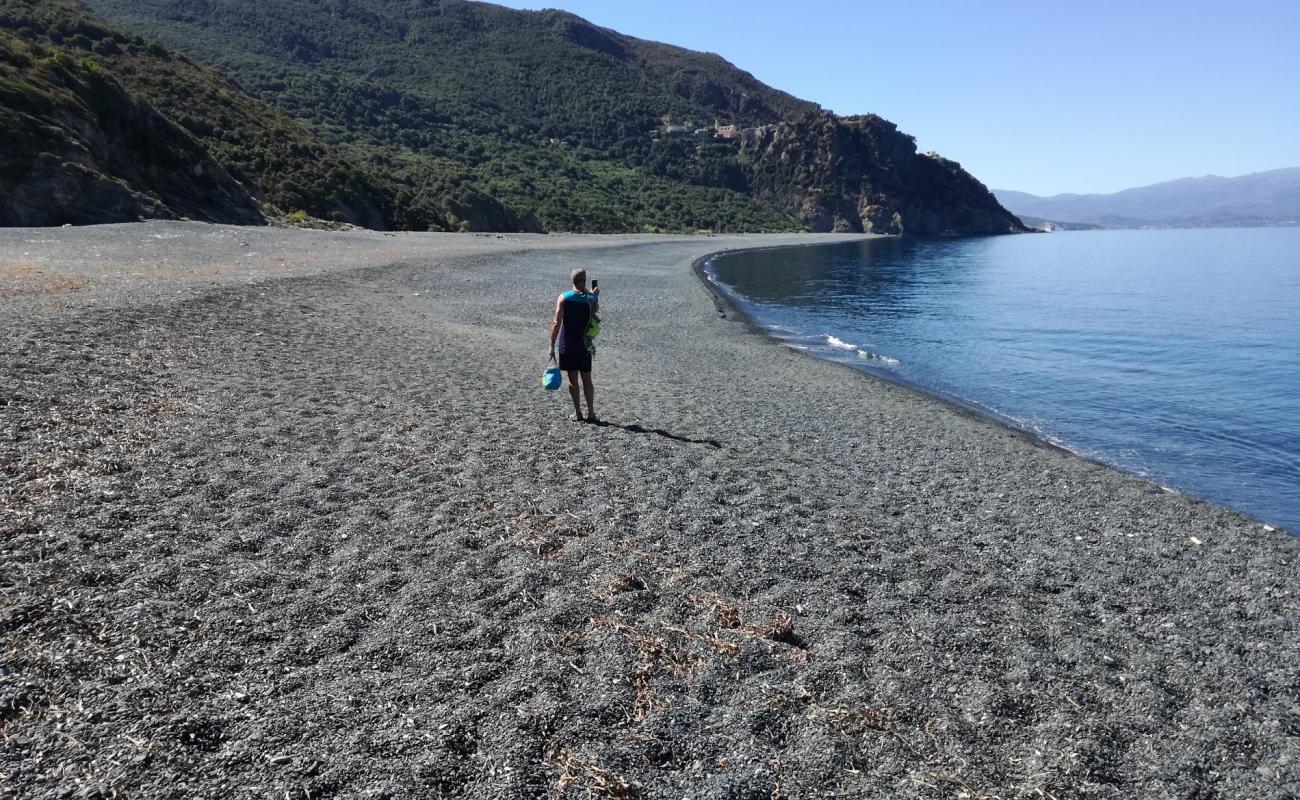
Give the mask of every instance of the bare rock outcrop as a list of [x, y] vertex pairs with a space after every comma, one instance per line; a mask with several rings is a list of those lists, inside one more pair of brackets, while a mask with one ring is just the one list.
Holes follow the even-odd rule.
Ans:
[[1019, 219], [1002, 207], [987, 188], [953, 161], [931, 154], [918, 154], [914, 138], [898, 131], [895, 125], [875, 115], [842, 118], [826, 112], [816, 112], [757, 130], [741, 151], [741, 158], [751, 174], [751, 188], [762, 199], [798, 216], [812, 231], [868, 232], [933, 236], [1013, 233], [1027, 230]]

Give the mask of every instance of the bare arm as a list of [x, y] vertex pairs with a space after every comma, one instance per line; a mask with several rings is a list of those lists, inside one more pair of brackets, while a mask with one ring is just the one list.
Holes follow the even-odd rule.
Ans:
[[550, 351], [553, 356], [556, 343], [560, 330], [563, 317], [563, 297], [557, 297], [555, 313], [550, 332]]

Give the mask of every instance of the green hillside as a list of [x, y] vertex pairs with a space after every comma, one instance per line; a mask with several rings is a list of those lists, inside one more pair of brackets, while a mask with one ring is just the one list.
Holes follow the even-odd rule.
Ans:
[[[766, 86], [718, 56], [628, 37], [560, 11], [521, 11], [465, 0], [285, 0], [270, 4], [236, 0], [89, 0], [97, 10], [125, 28], [145, 33], [233, 75], [255, 95], [307, 121], [327, 140], [457, 163], [466, 180], [513, 207], [531, 210], [549, 228], [581, 230], [690, 229], [751, 230], [792, 228], [987, 233], [1022, 229], [981, 184], [952, 164], [917, 155], [913, 140], [886, 123], [864, 139], [862, 124], [828, 116], [816, 106]], [[854, 174], [840, 175], [834, 162], [817, 165], [801, 177], [769, 162], [757, 146], [757, 134], [818, 129], [828, 120], [839, 143], [875, 148], [856, 155], [876, 161]], [[726, 140], [710, 136], [716, 122], [747, 135]], [[812, 141], [800, 161], [818, 157], [820, 144]], [[917, 188], [897, 183], [900, 175], [920, 177]], [[798, 151], [799, 143], [785, 142], [781, 152]]]
[[[281, 110], [248, 96], [236, 83], [215, 70], [183, 58], [141, 38], [114, 30], [73, 0], [0, 0], [0, 27], [12, 52], [38, 52], [59, 60], [67, 70], [96, 75], [116, 87], [127, 107], [142, 109], [151, 118], [142, 127], [161, 130], [154, 122], [183, 129], [189, 149], [199, 152], [243, 185], [242, 190], [276, 211], [302, 211], [317, 217], [377, 228], [400, 227], [435, 230], [517, 228], [523, 224], [519, 217], [475, 190], [458, 186], [450, 168], [436, 175], [401, 175], [324, 140]], [[182, 216], [222, 222], [234, 218], [209, 202], [186, 205], [173, 196], [171, 203], [135, 208], [130, 212], [97, 214], [95, 204], [85, 200], [64, 215], [76, 221], [115, 221], [120, 218]], [[172, 157], [170, 148], [152, 148], [144, 158], [118, 147], [100, 147], [118, 157], [119, 168], [109, 174], [122, 179], [122, 164], [150, 165], [161, 170]], [[30, 81], [43, 79], [29, 70], [21, 73], [11, 57], [9, 79], [35, 89]], [[16, 161], [29, 162], [40, 147], [32, 140], [23, 145], [13, 144]], [[81, 142], [102, 138], [96, 123], [84, 127]], [[29, 177], [33, 187], [48, 177], [49, 169]], [[45, 158], [47, 166], [66, 162]], [[119, 121], [112, 113], [100, 121]], [[7, 121], [21, 131], [18, 120]]]
[[649, 133], [666, 118], [696, 127], [734, 119], [757, 124], [812, 107], [739, 72], [718, 57], [623, 37], [561, 12], [520, 12], [478, 3], [289, 0], [275, 3], [165, 1], [92, 4], [121, 27], [145, 34], [235, 76], [250, 93], [308, 122], [327, 141], [360, 149], [387, 171], [468, 185], [535, 216], [549, 229], [587, 231], [666, 230], [797, 230], [796, 220], [748, 197], [742, 186], [639, 170], [654, 148]]
[[[110, 77], [128, 97], [178, 127], [269, 213], [293, 212], [372, 227], [424, 230], [733, 231], [844, 229], [916, 233], [999, 233], [1020, 228], [983, 187], [952, 162], [916, 154], [914, 141], [880, 118], [841, 119], [761, 83], [720, 57], [627, 37], [559, 11], [527, 12], [459, 0], [88, 0], [98, 18], [75, 0], [0, 0], [0, 28], [27, 46], [53, 52]], [[735, 126], [730, 137], [715, 134], [715, 126]]]
[[31, 226], [130, 221], [143, 217], [158, 218], [188, 217], [244, 224], [263, 221], [256, 201], [185, 131], [130, 94], [121, 84], [93, 61], [77, 59], [55, 49], [43, 48], [0, 30], [0, 196], [0, 223]]
[[766, 86], [719, 57], [623, 36], [560, 11], [526, 12], [480, 3], [427, 0], [279, 0], [269, 3], [234, 0], [90, 0], [96, 10], [122, 27], [149, 35], [236, 76], [253, 94], [321, 124], [339, 137], [353, 136], [396, 144], [418, 151], [431, 147], [473, 157], [472, 145], [463, 134], [486, 135], [532, 144], [555, 137], [611, 156], [647, 151], [650, 131], [666, 116], [698, 127], [715, 121], [766, 124], [816, 107]]

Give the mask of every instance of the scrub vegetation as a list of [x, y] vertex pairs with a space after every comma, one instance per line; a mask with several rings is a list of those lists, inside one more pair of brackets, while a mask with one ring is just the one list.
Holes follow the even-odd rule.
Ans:
[[[718, 56], [627, 37], [559, 11], [526, 12], [462, 0], [394, 2], [343, 0], [242, 3], [222, 0], [0, 0], [0, 28], [22, 44], [108, 76], [130, 99], [183, 131], [272, 218], [300, 210], [317, 219], [381, 229], [614, 232], [904, 230], [908, 219], [924, 220], [908, 232], [1004, 232], [1017, 226], [982, 186], [959, 168], [941, 173], [942, 182], [911, 181], [921, 160], [911, 139], [884, 122], [887, 146], [859, 153], [850, 122], [763, 84]], [[132, 188], [156, 201], [125, 206], [122, 215], [222, 218], [221, 200], [197, 188], [198, 201], [182, 209], [147, 183]], [[39, 195], [47, 174], [24, 171], [39, 146], [27, 141], [7, 163], [11, 190]], [[831, 153], [819, 133], [826, 125], [850, 153]], [[40, 83], [6, 75], [34, 92]], [[4, 130], [31, 127], [6, 117]], [[99, 135], [93, 124], [76, 138]]]

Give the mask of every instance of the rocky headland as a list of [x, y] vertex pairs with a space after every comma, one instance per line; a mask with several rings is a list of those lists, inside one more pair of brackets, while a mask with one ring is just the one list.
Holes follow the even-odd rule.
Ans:
[[1019, 233], [1027, 230], [1020, 220], [1001, 206], [991, 192], [957, 163], [932, 153], [918, 154], [915, 138], [899, 131], [896, 125], [878, 116], [839, 117], [825, 112], [808, 114], [791, 121], [758, 128], [741, 151], [741, 160], [751, 172], [755, 193], [793, 214], [811, 231], [862, 232], [901, 235], [977, 235]]

